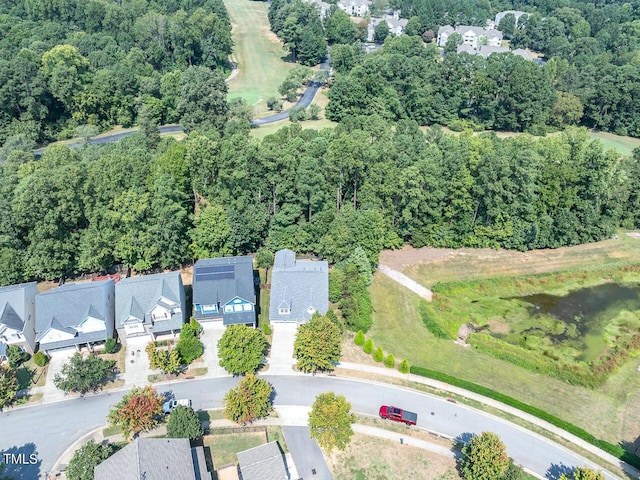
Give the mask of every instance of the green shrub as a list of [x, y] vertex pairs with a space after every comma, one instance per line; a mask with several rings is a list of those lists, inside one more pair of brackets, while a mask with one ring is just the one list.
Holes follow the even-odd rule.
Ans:
[[398, 369], [399, 371], [404, 374], [408, 374], [410, 371], [410, 367], [409, 362], [405, 359], [399, 364]]
[[384, 360], [384, 365], [388, 368], [394, 368], [395, 366], [395, 359], [393, 354], [389, 354]]
[[116, 339], [112, 338], [108, 338], [105, 343], [105, 347], [104, 349], [105, 353], [110, 354], [115, 353], [117, 345]]
[[263, 323], [262, 326], [262, 330], [265, 335], [270, 335], [272, 334], [272, 330], [269, 324], [267, 323]]
[[49, 359], [45, 353], [41, 351], [40, 351], [36, 353], [35, 353], [33, 357], [34, 362], [37, 366], [42, 367], [44, 366], [48, 363]]
[[384, 354], [382, 349], [380, 348], [382, 347], [378, 347], [373, 355], [373, 359], [377, 362], [379, 362], [383, 361], [384, 357]]
[[583, 429], [533, 406], [527, 404], [509, 396], [480, 385], [440, 372], [421, 367], [411, 366], [410, 372], [417, 375], [438, 380], [451, 385], [456, 386], [498, 401], [505, 404], [537, 417], [578, 437], [595, 446], [613, 455], [636, 468], [640, 468], [640, 457], [634, 455], [626, 451], [619, 445], [615, 445], [603, 440], [597, 438]]
[[425, 301], [421, 301], [419, 307], [419, 312], [422, 322], [429, 332], [431, 332], [435, 337], [445, 339], [452, 339], [452, 337], [448, 331], [440, 325], [436, 319], [430, 314], [428, 305]]
[[363, 349], [363, 350], [366, 354], [370, 354], [373, 352], [374, 346], [372, 339], [369, 338], [364, 344]]
[[354, 339], [354, 343], [358, 346], [363, 346], [365, 342], [365, 338], [364, 334], [362, 330], [359, 330], [356, 335]]
[[10, 368], [17, 368], [30, 359], [30, 354], [17, 345], [9, 345], [7, 349], [6, 354], [9, 364]]

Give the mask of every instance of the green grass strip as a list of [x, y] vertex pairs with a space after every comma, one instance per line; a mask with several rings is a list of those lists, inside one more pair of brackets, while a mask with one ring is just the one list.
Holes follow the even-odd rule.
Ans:
[[597, 438], [581, 428], [550, 414], [545, 411], [522, 402], [509, 396], [480, 385], [440, 372], [417, 366], [411, 366], [410, 371], [414, 374], [425, 377], [434, 379], [484, 396], [493, 399], [539, 418], [576, 436], [627, 463], [637, 468], [640, 468], [640, 457], [626, 451], [620, 446]]

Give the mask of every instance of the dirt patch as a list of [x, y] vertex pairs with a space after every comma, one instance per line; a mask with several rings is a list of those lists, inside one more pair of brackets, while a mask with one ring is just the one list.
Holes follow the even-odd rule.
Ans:
[[488, 327], [492, 333], [501, 334], [508, 334], [510, 331], [509, 324], [504, 323], [503, 319], [491, 319], [486, 322]]
[[351, 332], [346, 332], [342, 344], [342, 354], [340, 358], [341, 361], [381, 367], [382, 363], [374, 362], [372, 355], [364, 353], [361, 346], [355, 345], [354, 340], [355, 335]]
[[274, 33], [270, 30], [269, 26], [261, 26], [256, 28], [256, 31], [266, 39], [271, 42], [278, 45], [282, 45], [282, 43], [275, 33]]
[[327, 463], [336, 480], [371, 479], [400, 480], [452, 480], [460, 478], [455, 469], [455, 460], [426, 451], [419, 448], [400, 444], [393, 441], [371, 437], [356, 433], [344, 451], [335, 451], [327, 456]]
[[640, 239], [640, 232], [628, 232], [625, 234], [629, 237], [636, 239]]

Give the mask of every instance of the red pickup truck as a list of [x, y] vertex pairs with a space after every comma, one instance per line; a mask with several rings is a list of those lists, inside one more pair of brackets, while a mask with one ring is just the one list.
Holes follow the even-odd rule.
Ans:
[[417, 414], [412, 412], [407, 411], [393, 406], [381, 406], [379, 412], [379, 416], [384, 419], [389, 419], [409, 425], [416, 425], [417, 419]]

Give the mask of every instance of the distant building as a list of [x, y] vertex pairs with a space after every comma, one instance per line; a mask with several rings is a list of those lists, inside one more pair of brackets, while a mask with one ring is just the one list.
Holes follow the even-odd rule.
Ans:
[[198, 260], [194, 266], [193, 275], [193, 314], [195, 319], [199, 321], [216, 321], [221, 320], [224, 325], [237, 324], [243, 324], [256, 327], [256, 303], [255, 286], [253, 272], [253, 258], [249, 256], [240, 256]]
[[320, 18], [323, 20], [328, 16], [330, 9], [332, 5], [321, 0], [303, 0], [309, 3], [315, 4], [318, 8]]
[[35, 325], [36, 321], [35, 312], [35, 298], [38, 292], [36, 282], [13, 285], [0, 288], [0, 362], [6, 358], [6, 351], [9, 345], [16, 345], [31, 354], [35, 351], [36, 340]]
[[468, 45], [462, 44], [457, 47], [457, 53], [467, 53], [471, 55], [479, 55], [485, 58], [489, 57], [492, 53], [510, 53], [514, 55], [520, 56], [527, 60], [532, 60], [530, 53], [523, 49], [509, 50], [509, 48], [501, 46], [497, 46], [481, 45], [476, 49]]
[[290, 480], [283, 454], [277, 442], [275, 441], [237, 453], [238, 461], [238, 467], [240, 471], [242, 480]]
[[520, 18], [524, 15], [530, 15], [526, 12], [513, 10], [506, 10], [508, 11], [503, 11], [496, 14], [494, 21], [488, 20], [487, 23], [487, 28], [491, 29], [498, 28], [501, 20], [508, 14], [513, 14], [515, 18], [517, 27]]
[[368, 29], [368, 41], [373, 41], [375, 28], [380, 22], [385, 21], [388, 25], [390, 34], [394, 36], [398, 36], [404, 33], [404, 30], [409, 20], [400, 18], [400, 11], [394, 11], [390, 14], [387, 14], [383, 17], [372, 17], [369, 22]]
[[462, 45], [466, 45], [476, 49], [481, 45], [495, 46], [496, 47], [501, 46], [503, 37], [502, 32], [492, 29], [487, 30], [481, 27], [469, 26], [462, 25], [455, 28], [448, 25], [439, 28], [437, 38], [437, 45], [441, 47], [445, 46], [451, 34], [455, 33], [459, 34], [462, 40]]
[[302, 322], [310, 320], [315, 313], [324, 314], [328, 311], [328, 263], [324, 261], [296, 260], [294, 252], [287, 249], [277, 251], [272, 272], [269, 317], [271, 321], [281, 321]]
[[180, 331], [185, 320], [186, 314], [185, 309], [186, 303], [184, 289], [179, 271], [165, 273], [126, 278], [115, 284], [116, 304], [116, 328], [121, 341], [131, 336], [150, 335], [154, 338], [159, 335], [168, 333], [174, 334]]
[[40, 350], [49, 350], [72, 347], [79, 348], [85, 345], [90, 348], [95, 344], [103, 342], [108, 338], [112, 338], [114, 331], [114, 280], [107, 280], [84, 283], [69, 283], [37, 295], [35, 299], [36, 325], [36, 340], [39, 344]]
[[94, 468], [94, 480], [211, 480], [211, 474], [207, 469], [203, 447], [191, 447], [189, 439], [163, 438], [138, 438], [122, 448]]
[[367, 0], [340, 0], [337, 5], [340, 9], [346, 12], [349, 16], [365, 17], [369, 12], [369, 6], [370, 2]]

